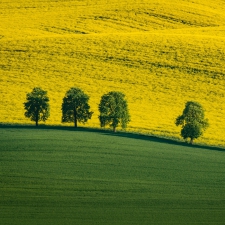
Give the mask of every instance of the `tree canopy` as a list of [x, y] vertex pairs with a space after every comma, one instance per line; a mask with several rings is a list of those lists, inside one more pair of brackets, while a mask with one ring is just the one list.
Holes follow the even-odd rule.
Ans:
[[209, 126], [208, 119], [205, 118], [205, 111], [201, 104], [197, 103], [199, 102], [188, 101], [185, 106], [184, 111], [183, 109], [183, 114], [177, 117], [176, 120], [175, 124], [178, 126], [181, 125], [182, 127], [181, 132], [181, 136], [185, 139], [190, 138], [190, 143], [192, 144], [194, 140], [195, 139], [201, 136], [208, 126]]
[[123, 93], [119, 92], [112, 91], [102, 96], [100, 101], [99, 108], [100, 113], [99, 118], [101, 127], [104, 127], [108, 125], [113, 128], [114, 133], [119, 125], [123, 128], [127, 128], [126, 127], [130, 120], [130, 116], [128, 108], [127, 101], [125, 100], [125, 96]]
[[89, 96], [82, 91], [81, 89], [73, 87], [69, 90], [66, 93], [65, 97], [63, 98], [62, 109], [62, 122], [73, 122], [75, 127], [77, 127], [77, 122], [85, 123], [89, 120], [87, 119], [91, 119], [93, 112], [90, 111], [90, 107], [88, 103], [89, 99]]
[[25, 113], [25, 117], [27, 117], [31, 119], [31, 121], [35, 121], [37, 127], [39, 121], [46, 121], [50, 115], [50, 112], [49, 99], [47, 95], [47, 91], [45, 91], [38, 87], [34, 87], [36, 88], [33, 88], [32, 92], [27, 94], [26, 99], [27, 100], [24, 104]]

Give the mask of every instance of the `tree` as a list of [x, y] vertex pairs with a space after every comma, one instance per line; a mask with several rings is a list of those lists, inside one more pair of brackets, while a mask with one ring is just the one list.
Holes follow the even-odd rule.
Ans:
[[201, 104], [197, 103], [199, 102], [188, 101], [185, 106], [185, 109], [183, 110], [183, 114], [177, 117], [176, 120], [175, 124], [178, 126], [181, 125], [182, 127], [181, 132], [181, 136], [185, 139], [190, 138], [190, 144], [193, 144], [194, 139], [196, 139], [201, 136], [208, 126], [209, 126], [208, 119], [205, 119], [204, 111], [205, 113], [205, 111]]
[[26, 100], [27, 100], [24, 104], [24, 109], [26, 110], [25, 115], [25, 117], [27, 117], [31, 119], [31, 121], [35, 121], [37, 127], [39, 121], [46, 121], [50, 115], [49, 99], [47, 95], [47, 91], [45, 91], [38, 87], [34, 87], [36, 88], [33, 88], [32, 92], [27, 94]]
[[69, 90], [66, 93], [65, 97], [63, 98], [62, 109], [62, 122], [74, 122], [74, 126], [77, 127], [77, 122], [87, 123], [88, 119], [91, 119], [93, 112], [90, 111], [90, 107], [88, 103], [89, 97], [89, 96], [84, 93], [81, 89], [73, 87]]
[[108, 94], [104, 94], [101, 98], [100, 104], [99, 105], [99, 109], [100, 113], [99, 118], [101, 127], [104, 127], [108, 125], [113, 128], [113, 131], [116, 132], [116, 129], [120, 124], [122, 128], [126, 128], [126, 127], [130, 120], [130, 116], [129, 114], [127, 102], [124, 98], [125, 96], [123, 93], [119, 92], [109, 92]]

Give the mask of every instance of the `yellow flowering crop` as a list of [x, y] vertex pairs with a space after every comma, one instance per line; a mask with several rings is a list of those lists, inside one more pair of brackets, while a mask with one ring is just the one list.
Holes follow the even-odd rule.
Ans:
[[209, 120], [210, 126], [199, 142], [215, 145], [225, 145], [225, 69], [224, 65], [225, 55], [225, 3], [221, 0], [195, 0], [191, 2], [187, 0], [176, 0], [172, 1], [160, 0], [146, 1], [111, 0], [58, 1], [4, 0], [0, 4], [1, 11], [0, 16], [0, 91], [1, 97], [0, 122], [13, 123], [31, 123], [24, 116], [23, 103], [28, 92], [38, 86], [47, 91], [50, 99], [51, 114], [47, 124], [61, 124], [61, 108], [62, 100], [67, 90], [74, 86], [80, 88], [90, 96], [91, 109], [94, 113], [92, 119], [86, 126], [99, 127], [98, 114], [98, 106], [101, 96], [109, 91], [123, 91], [126, 95], [131, 116], [131, 120], [127, 130], [168, 137], [179, 138], [180, 129], [175, 126], [175, 118], [182, 113], [186, 101], [198, 101], [206, 110], [206, 116]]

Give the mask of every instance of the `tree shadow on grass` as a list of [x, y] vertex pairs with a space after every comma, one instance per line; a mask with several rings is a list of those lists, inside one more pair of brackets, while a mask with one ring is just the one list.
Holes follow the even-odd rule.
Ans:
[[106, 133], [106, 135], [108, 135], [120, 137], [124, 137], [129, 138], [142, 140], [154, 142], [167, 144], [179, 146], [193, 148], [208, 150], [213, 150], [218, 151], [225, 152], [225, 148], [221, 147], [204, 145], [194, 144], [192, 145], [188, 143], [162, 137], [153, 136], [142, 134], [130, 133], [122, 132], [114, 133], [110, 132], [112, 133]]
[[1, 124], [0, 122], [0, 128], [21, 129], [42, 130], [59, 130], [63, 131], [84, 132], [92, 132], [98, 133], [102, 135], [106, 135], [110, 136], [128, 138], [140, 140], [148, 141], [173, 145], [192, 148], [202, 149], [207, 150], [211, 150], [225, 152], [225, 148], [223, 147], [215, 146], [201, 145], [195, 144], [191, 145], [185, 142], [181, 142], [181, 141], [164, 138], [160, 137], [147, 135], [143, 134], [127, 132], [120, 131], [116, 132], [116, 133], [109, 129], [92, 128], [84, 127], [78, 127], [76, 128], [72, 126], [65, 126], [45, 125], [40, 125], [37, 127], [33, 125], [10, 124]]

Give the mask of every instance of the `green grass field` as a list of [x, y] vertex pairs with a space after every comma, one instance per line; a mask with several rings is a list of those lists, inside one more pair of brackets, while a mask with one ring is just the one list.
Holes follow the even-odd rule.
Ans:
[[163, 224], [169, 225], [194, 224], [205, 225], [224, 224], [225, 218], [225, 163], [224, 150], [219, 148], [194, 146], [193, 147], [177, 142], [128, 133], [112, 133], [104, 131], [82, 128], [76, 130], [68, 127], [44, 127], [36, 128], [27, 126], [0, 126], [0, 225], [37, 225], [41, 224], [52, 225], [62, 224], [93, 225], [100, 225]]

